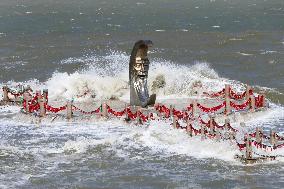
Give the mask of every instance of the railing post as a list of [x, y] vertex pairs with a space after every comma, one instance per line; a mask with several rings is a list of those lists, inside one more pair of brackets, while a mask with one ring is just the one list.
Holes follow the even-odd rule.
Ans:
[[268, 107], [268, 102], [267, 104], [265, 92], [266, 91], [262, 90], [259, 92], [260, 97], [261, 95], [263, 99], [262, 103], [262, 107]]
[[247, 135], [246, 138], [246, 157], [247, 161], [248, 159], [252, 159], [252, 152], [251, 139], [249, 135]]
[[251, 108], [250, 106], [251, 109], [250, 110], [251, 112], [255, 112], [255, 99], [254, 95], [251, 95], [250, 98], [250, 104]]
[[40, 108], [40, 112], [39, 116], [41, 117], [45, 117], [46, 115], [45, 100], [45, 98], [40, 95], [39, 97], [38, 95], [38, 101]]
[[258, 143], [262, 143], [262, 139], [261, 132], [259, 127], [256, 127], [256, 136], [255, 136], [257, 144]]
[[214, 127], [213, 120], [214, 122], [213, 118], [214, 120], [214, 115], [210, 115], [209, 125], [210, 129], [210, 134], [213, 135], [214, 135]]
[[263, 130], [262, 128], [259, 128], [259, 134], [261, 143], [263, 140], [264, 135]]
[[169, 109], [170, 111], [170, 115], [169, 115], [171, 119], [173, 119], [173, 115], [174, 117], [173, 112], [173, 105], [170, 105]]
[[150, 110], [148, 113], [148, 118], [147, 123], [150, 123], [151, 119], [151, 114], [152, 114]]
[[141, 110], [140, 106], [138, 109], [137, 107], [137, 115], [136, 120], [137, 124], [142, 124], [141, 116], [140, 113], [142, 113]]
[[250, 98], [251, 94], [250, 95], [251, 86], [247, 85], [246, 88], [245, 99], [248, 100]]
[[220, 141], [221, 137], [221, 134], [218, 128], [215, 128], [215, 135], [216, 141]]
[[186, 128], [187, 134], [188, 132], [191, 137], [193, 136], [192, 125], [190, 124], [192, 124], [190, 120], [191, 119], [187, 119], [187, 126]]
[[[157, 116], [159, 119], [160, 121], [161, 119], [161, 114], [159, 110], [160, 109], [156, 110], [158, 109], [154, 110], [156, 111]], [[160, 107], [160, 104], [158, 102], [157, 105], [154, 107]]]
[[129, 121], [128, 108], [127, 104], [125, 104], [125, 121]]
[[72, 113], [73, 115], [72, 110], [72, 101], [68, 100], [67, 103], [66, 111], [67, 115], [67, 119], [70, 120], [68, 119], [72, 119]]
[[46, 101], [47, 103], [48, 101], [48, 89], [43, 89], [43, 96]]
[[187, 110], [184, 108], [183, 107], [182, 112], [183, 119], [187, 118], [186, 113]]
[[231, 85], [227, 84], [225, 86], [225, 115], [229, 115], [231, 113], [230, 100], [230, 86]]
[[29, 113], [29, 100], [27, 95], [24, 95], [24, 100], [26, 103], [24, 108], [26, 113]]
[[3, 99], [4, 103], [10, 102], [9, 101], [8, 93], [9, 89], [8, 86], [3, 86]]
[[173, 116], [173, 126], [176, 130], [177, 126], [177, 116]]
[[193, 118], [196, 118], [197, 116], [197, 101], [195, 98], [192, 102], [192, 114]]
[[205, 133], [205, 129], [204, 125], [201, 124], [200, 126], [201, 134], [201, 140], [204, 140], [206, 138]]
[[276, 138], [276, 134], [274, 130], [272, 128], [270, 131], [270, 144], [273, 146], [275, 146], [277, 142]]
[[106, 118], [108, 117], [107, 104], [104, 102], [102, 105], [102, 116]]
[[228, 131], [229, 129], [228, 125], [230, 124], [230, 120], [231, 119], [227, 118], [225, 120], [225, 131]]

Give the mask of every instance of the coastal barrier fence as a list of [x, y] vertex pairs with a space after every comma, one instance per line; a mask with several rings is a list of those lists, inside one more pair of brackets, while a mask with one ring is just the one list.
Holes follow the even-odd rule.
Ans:
[[[45, 117], [48, 112], [55, 114], [59, 112], [66, 111], [66, 118], [71, 119], [74, 112], [79, 112], [86, 115], [90, 115], [95, 114], [104, 117], [108, 117], [112, 116], [117, 117], [124, 117], [125, 120], [136, 120], [139, 125], [152, 120], [172, 119], [172, 126], [177, 129], [183, 129], [191, 136], [200, 136], [204, 139], [227, 140], [234, 141], [240, 151], [246, 150], [246, 159], [251, 159], [253, 154], [264, 157], [266, 156], [252, 151], [252, 146], [258, 149], [268, 150], [272, 151], [284, 147], [284, 143], [279, 145], [279, 141], [284, 141], [284, 137], [272, 130], [270, 132], [270, 136], [263, 133], [262, 129], [258, 128], [257, 127], [255, 133], [247, 133], [242, 143], [237, 142], [236, 137], [236, 133], [239, 131], [230, 125], [230, 120], [226, 119], [224, 125], [219, 125], [214, 119], [216, 112], [222, 109], [221, 113], [227, 115], [233, 111], [239, 111], [248, 110], [252, 112], [265, 107], [265, 95], [262, 94], [255, 96], [252, 89], [248, 86], [245, 92], [241, 93], [234, 92], [229, 85], [226, 85], [224, 89], [217, 93], [205, 94], [211, 98], [224, 98], [223, 103], [213, 107], [207, 107], [193, 100], [191, 104], [182, 110], [177, 110], [172, 106], [168, 107], [157, 103], [154, 107], [154, 112], [148, 112], [147, 116], [143, 113], [142, 109], [138, 107], [134, 108], [136, 111], [132, 111], [130, 106], [125, 105], [124, 109], [120, 111], [115, 110], [105, 103], [91, 111], [86, 111], [74, 105], [72, 101], [67, 101], [66, 105], [59, 107], [53, 107], [48, 104], [48, 90], [36, 91], [35, 96], [29, 99], [25, 92], [15, 92], [11, 90], [6, 86], [3, 87], [3, 102], [10, 103], [9, 94], [13, 95], [15, 99], [22, 97], [22, 109], [28, 114], [35, 112], [39, 112], [39, 117]], [[210, 119], [209, 121], [203, 120], [200, 115], [197, 114], [198, 110], [209, 115]], [[192, 123], [198, 119], [199, 128], [195, 128]], [[186, 125], [182, 126], [181, 122], [186, 123]]]
[[[235, 111], [242, 111], [249, 110], [253, 112], [257, 109], [262, 108], [267, 106], [265, 98], [265, 94], [260, 94], [256, 96], [250, 86], [247, 86], [247, 90], [242, 93], [237, 93], [233, 91], [230, 85], [225, 85], [225, 88], [219, 92], [210, 94], [206, 93], [205, 95], [212, 97], [224, 97], [224, 101], [218, 105], [213, 107], [208, 107], [202, 104], [197, 102], [197, 100], [193, 100], [191, 104], [182, 111], [177, 110], [172, 107], [168, 108], [162, 105], [158, 104], [158, 108], [160, 113], [164, 113], [166, 117], [169, 117], [171, 113], [177, 114], [179, 118], [185, 116], [190, 112], [193, 115], [200, 111], [206, 113], [223, 113], [227, 115]], [[15, 102], [20, 102], [24, 105], [26, 112], [31, 112], [36, 111], [40, 109], [45, 110], [56, 113], [63, 110], [68, 109], [70, 112], [74, 106], [72, 104], [68, 106], [68, 104], [73, 102], [67, 102], [65, 106], [55, 108], [48, 105], [48, 89], [43, 90], [42, 94], [37, 90], [35, 96], [31, 99], [26, 95], [24, 91], [18, 92], [14, 92], [6, 86], [3, 87], [3, 103], [13, 102], [10, 98], [9, 99], [9, 94], [14, 96], [14, 103]], [[78, 111], [85, 114], [96, 113], [95, 111], [87, 112], [78, 108], [74, 109]], [[110, 113], [114, 114], [118, 113], [113, 110]], [[44, 115], [44, 112], [40, 113]], [[67, 108], [72, 108], [70, 110]]]

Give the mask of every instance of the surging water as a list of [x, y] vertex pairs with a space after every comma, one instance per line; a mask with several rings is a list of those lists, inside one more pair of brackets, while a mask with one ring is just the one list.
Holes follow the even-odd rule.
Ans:
[[[211, 140], [202, 141], [199, 137], [191, 138], [183, 131], [173, 129], [163, 121], [152, 121], [148, 127], [138, 127], [134, 125], [129, 125], [117, 120], [107, 121], [98, 121], [94, 123], [64, 123], [43, 124], [39, 126], [31, 124], [21, 124], [17, 120], [13, 121], [9, 118], [2, 118], [1, 135], [1, 160], [4, 166], [1, 167], [3, 187], [8, 186], [13, 187], [20, 186], [24, 188], [35, 187], [86, 187], [97, 188], [106, 186], [123, 188], [133, 184], [138, 187], [156, 186], [160, 188], [169, 187], [208, 187], [209, 182], [212, 188], [219, 188], [223, 186], [243, 186], [268, 174], [281, 181], [282, 167], [284, 159], [279, 158], [276, 162], [246, 167], [234, 160], [234, 154], [238, 153], [237, 147], [227, 142], [215, 142]], [[268, 179], [264, 179], [259, 184], [267, 188], [272, 182]], [[279, 109], [271, 113], [274, 121], [282, 117], [274, 114], [281, 110], [283, 115], [284, 109]], [[277, 151], [277, 155], [284, 155], [284, 151]], [[13, 111], [18, 114], [17, 110], [10, 110], [10, 115]]]
[[[275, 162], [248, 167], [242, 165], [234, 159], [234, 155], [239, 153], [237, 147], [228, 142], [217, 142], [210, 139], [203, 141], [198, 137], [191, 138], [185, 132], [171, 128], [169, 121], [153, 121], [147, 126], [129, 125], [117, 119], [106, 121], [68, 123], [60, 122], [38, 125], [30, 124], [31, 120], [21, 121], [17, 118], [19, 113], [19, 107], [6, 107], [1, 109], [1, 155], [3, 178], [2, 186], [5, 188], [13, 183], [12, 187], [21, 187], [25, 188], [36, 187], [83, 187], [97, 188], [107, 186], [113, 188], [123, 188], [133, 184], [137, 187], [155, 187], [159, 188], [172, 187], [208, 187], [219, 188], [225, 185], [229, 187], [241, 187], [253, 181], [242, 180], [261, 178], [264, 170], [268, 174], [274, 174], [274, 170], [281, 176], [284, 158], [279, 157]], [[46, 87], [50, 89], [50, 97], [54, 100], [60, 100], [73, 97], [89, 90], [99, 98], [115, 97], [123, 100], [129, 98], [129, 94], [127, 82], [127, 56], [123, 53], [115, 53], [105, 57], [92, 57], [92, 65], [85, 69], [72, 74], [55, 72], [45, 83], [33, 80], [27, 81], [31, 86], [41, 88]], [[196, 63], [192, 66], [178, 66], [173, 63], [162, 60], [154, 60], [151, 65], [149, 83], [150, 88], [157, 75], [165, 75], [166, 83], [164, 88], [160, 90], [159, 99], [187, 97], [191, 96], [192, 84], [199, 81], [205, 91], [209, 89], [217, 91], [223, 88], [225, 83], [232, 83], [237, 90], [243, 89], [243, 83], [222, 78], [206, 63]], [[259, 126], [267, 128], [275, 127], [278, 131], [282, 131], [284, 108], [273, 104], [271, 110], [256, 117], [246, 124], [250, 129]], [[102, 59], [109, 61], [107, 73], [99, 64]], [[284, 150], [278, 150], [271, 155], [284, 156]], [[261, 186], [267, 186], [271, 184], [269, 180], [263, 180]], [[86, 96], [75, 100], [84, 101], [91, 97]], [[116, 61], [120, 62], [121, 67], [117, 65]], [[57, 82], [62, 79], [66, 82]], [[181, 71], [185, 74], [177, 74]], [[233, 126], [239, 128], [238, 124]]]
[[[264, 89], [272, 103], [269, 111], [256, 115], [245, 123], [250, 130], [258, 126], [264, 127], [266, 133], [271, 127], [283, 134], [284, 115], [283, 64], [284, 53], [283, 14], [284, 6], [282, 0], [258, 1], [252, 0], [244, 1], [240, 0], [216, 1], [212, 0], [162, 1], [158, 0], [140, 1], [124, 0], [116, 2], [81, 0], [83, 1], [45, 0], [32, 1], [2, 0], [0, 4], [0, 83], [15, 87], [19, 83], [29, 84], [35, 89], [48, 88], [52, 100], [64, 101], [68, 98], [88, 102], [90, 95], [95, 95], [96, 100], [113, 98], [128, 101], [129, 97], [128, 80], [128, 68], [129, 54], [135, 41], [139, 39], [150, 39], [155, 43], [150, 52], [149, 90], [158, 94], [158, 100], [178, 99], [183, 100], [194, 95], [194, 85], [201, 84], [204, 91], [219, 91], [227, 83], [233, 84], [235, 90], [243, 90], [246, 83], [251, 85], [257, 90]], [[31, 123], [32, 119], [19, 119], [19, 107], [0, 107], [0, 188], [232, 188], [283, 188], [283, 158], [279, 157], [276, 161], [252, 166], [245, 166], [233, 159], [239, 149], [227, 142], [217, 142], [210, 140], [201, 141], [200, 138], [191, 138], [183, 131], [171, 129], [170, 122], [154, 121], [149, 125], [139, 127], [127, 124], [118, 119], [76, 122], [70, 123], [62, 122], [35, 124]], [[152, 85], [159, 78], [165, 78], [165, 86], [157, 90]], [[280, 156], [284, 155], [283, 149], [272, 153]], [[233, 126], [239, 128], [238, 123]]]

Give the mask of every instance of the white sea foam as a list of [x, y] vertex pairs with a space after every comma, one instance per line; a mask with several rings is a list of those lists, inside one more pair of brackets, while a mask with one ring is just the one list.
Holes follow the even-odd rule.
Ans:
[[[126, 53], [116, 52], [112, 52], [106, 56], [88, 55], [81, 57], [72, 57], [60, 61], [60, 64], [73, 64], [80, 63], [86, 66], [85, 70], [78, 71], [70, 74], [56, 72], [45, 82], [41, 83], [34, 79], [21, 84], [30, 85], [33, 89], [48, 88], [49, 90], [49, 97], [53, 100], [62, 100], [74, 98], [80, 101], [88, 100], [91, 96], [96, 98], [98, 100], [103, 100], [112, 98], [124, 100], [129, 99], [128, 72], [129, 57]], [[244, 84], [240, 83], [240, 82], [219, 77], [218, 73], [210, 67], [210, 64], [205, 62], [196, 62], [192, 65], [178, 65], [172, 62], [161, 59], [150, 59], [151, 63], [149, 72], [148, 85], [150, 93], [156, 93], [159, 99], [177, 98], [184, 97], [189, 97], [195, 95], [197, 90], [201, 91], [218, 91], [224, 87], [224, 84], [228, 83], [232, 84], [234, 89], [238, 91], [244, 90]], [[161, 75], [165, 80], [165, 86], [159, 89], [153, 88], [153, 84]], [[9, 81], [8, 85], [13, 87], [18, 85], [18, 82]]]
[[[61, 63], [73, 64], [77, 62], [89, 64], [89, 68], [83, 71], [77, 72], [71, 74], [63, 73], [54, 73], [52, 77], [45, 83], [50, 90], [50, 97], [55, 99], [58, 98], [70, 98], [78, 96], [81, 96], [86, 93], [90, 94], [85, 97], [89, 98], [91, 94], [96, 95], [97, 99], [121, 98], [123, 99], [128, 98], [129, 93], [128, 84], [128, 65], [129, 57], [124, 53], [119, 53], [115, 52], [106, 56], [88, 56], [80, 58], [71, 58], [61, 61]], [[151, 93], [154, 92], [152, 86], [158, 75], [159, 76], [164, 76], [166, 84], [162, 89], [155, 91], [159, 97], [166, 97], [176, 95], [177, 97], [183, 95], [190, 96], [194, 93], [193, 86], [197, 83], [201, 83], [203, 90], [218, 90], [222, 88], [225, 83], [230, 81], [223, 78], [220, 78], [216, 72], [212, 69], [208, 63], [204, 62], [197, 62], [193, 65], [189, 66], [181, 65], [177, 65], [168, 61], [156, 59], [151, 61], [148, 84]], [[57, 82], [59, 81], [65, 81], [63, 82]]]
[[19, 112], [19, 107], [17, 106], [0, 106], [0, 113], [3, 115], [14, 114]]
[[[92, 123], [52, 123], [49, 125], [43, 125], [39, 127], [27, 124], [24, 126], [31, 129], [24, 131], [30, 135], [34, 135], [39, 138], [32, 137], [25, 141], [25, 145], [32, 145], [32, 148], [25, 148], [26, 150], [19, 149], [13, 146], [6, 146], [5, 149], [16, 153], [40, 155], [49, 154], [59, 154], [63, 153], [68, 154], [85, 154], [89, 149], [93, 149], [97, 147], [102, 147], [106, 150], [112, 150], [116, 152], [116, 155], [126, 158], [132, 158], [136, 159], [143, 158], [142, 154], [131, 153], [144, 147], [149, 148], [151, 153], [168, 156], [175, 155], [187, 155], [198, 159], [209, 158], [213, 158], [231, 162], [237, 162], [234, 158], [234, 154], [240, 154], [236, 144], [225, 141], [218, 142], [210, 139], [201, 140], [199, 136], [191, 137], [182, 130], [173, 129], [170, 124], [170, 121], [151, 121], [148, 126], [143, 126], [129, 125], [123, 122], [115, 120], [104, 121], [103, 120]], [[247, 128], [241, 128], [238, 123], [231, 126], [239, 130], [245, 129], [246, 131], [262, 124], [279, 121], [283, 116], [284, 109], [275, 108], [266, 113], [255, 115], [247, 124]], [[1, 133], [5, 128], [18, 127], [25, 124], [19, 123], [17, 119], [9, 119], [1, 123]], [[284, 155], [284, 150], [280, 149], [268, 154], [272, 155]], [[65, 143], [60, 144], [57, 140], [67, 139]], [[268, 152], [262, 151], [258, 152], [263, 154]], [[44, 142], [51, 139], [53, 142]], [[277, 161], [284, 161], [284, 158]], [[244, 136], [238, 136], [239, 139]]]
[[209, 139], [203, 140], [199, 137], [191, 137], [187, 135], [185, 131], [181, 130], [176, 130], [169, 126], [169, 123], [164, 123], [157, 121], [153, 121], [150, 125], [148, 129], [142, 132], [140, 137], [138, 141], [145, 146], [149, 147], [156, 151], [160, 151], [166, 153], [183, 154], [197, 158], [214, 158], [221, 159], [227, 161], [234, 161], [233, 154], [237, 153], [237, 148], [229, 143], [227, 142], [218, 142]]
[[261, 50], [261, 53], [259, 53], [264, 55], [265, 54], [273, 54], [277, 53], [277, 51], [269, 50]]
[[251, 117], [249, 121], [246, 121], [246, 125], [252, 129], [253, 129], [256, 127], [277, 128], [275, 129], [281, 132], [283, 132], [284, 131], [282, 127], [280, 126], [284, 124], [283, 122], [284, 114], [284, 108], [282, 107], [280, 107], [274, 104], [271, 104], [269, 109], [263, 112], [260, 112], [255, 115], [252, 114]]
[[69, 140], [66, 142], [65, 143], [62, 149], [63, 149], [64, 152], [81, 153], [87, 152], [88, 148], [100, 145], [111, 144], [113, 144], [112, 138], [98, 139], [91, 139], [84, 137], [77, 137], [75, 141], [73, 140]]
[[90, 56], [88, 57], [89, 56], [85, 57], [75, 58], [72, 57], [65, 59], [61, 61], [60, 60], [60, 64], [79, 64], [77, 63], [89, 64], [93, 62], [96, 62], [97, 61], [95, 56]]
[[[48, 146], [39, 145], [35, 148], [28, 149], [32, 154], [43, 153], [85, 153], [88, 149], [100, 145], [105, 145], [116, 151], [117, 155], [124, 156], [128, 156], [132, 148], [149, 147], [154, 153], [167, 154], [183, 154], [197, 158], [215, 158], [227, 161], [234, 161], [234, 156], [238, 151], [237, 147], [227, 142], [218, 142], [210, 140], [201, 141], [199, 137], [189, 137], [184, 131], [171, 129], [169, 122], [157, 121], [152, 121], [148, 127], [142, 127], [130, 126], [122, 122], [115, 120], [111, 120], [107, 122], [97, 122], [88, 124], [82, 123], [69, 123], [69, 125], [64, 123], [50, 123], [50, 125], [44, 125], [28, 132], [42, 133], [44, 137], [37, 140], [31, 138], [29, 142], [34, 143], [40, 143], [41, 140], [54, 136], [76, 135], [75, 139], [69, 139], [62, 144], [51, 144]], [[90, 56], [66, 59], [65, 61], [69, 63], [87, 61], [88, 68], [71, 74], [63, 73], [55, 73], [46, 82], [41, 83], [36, 80], [31, 80], [24, 83], [30, 85], [35, 89], [46, 87], [50, 89], [49, 94], [52, 99], [69, 98], [84, 94], [87, 90], [91, 94], [97, 94], [96, 98], [103, 99], [114, 97], [122, 99], [129, 99], [128, 78], [128, 62], [129, 57], [124, 53], [119, 53], [115, 52], [105, 56]], [[177, 65], [171, 62], [159, 59], [151, 60], [149, 74], [149, 87], [152, 91], [152, 84], [158, 75], [164, 75], [166, 84], [165, 87], [157, 92], [159, 98], [179, 98], [183, 96], [193, 96], [193, 85], [197, 83], [202, 83], [202, 89], [206, 91], [210, 90], [217, 91], [223, 88], [225, 83], [229, 83], [233, 84], [235, 90], [243, 89], [244, 85], [237, 81], [233, 81], [222, 78], [210, 67], [210, 64], [203, 62], [197, 62], [191, 66], [183, 65]], [[249, 128], [270, 123], [270, 127], [283, 124], [280, 120], [283, 116], [283, 108], [276, 106], [264, 114], [252, 118], [247, 124]], [[1, 125], [18, 126], [19, 119], [1, 119]], [[0, 110], [2, 115], [6, 113], [17, 113], [17, 108], [10, 107]], [[276, 155], [283, 155], [283, 150], [277, 150]], [[10, 80], [8, 84], [12, 86], [18, 84]], [[82, 100], [91, 96], [86, 95]], [[240, 126], [234, 125], [235, 129]], [[34, 127], [34, 125], [25, 125]], [[139, 158], [138, 155], [134, 158]]]
[[231, 38], [228, 40], [233, 41], [242, 41], [244, 39], [240, 38]]
[[253, 54], [246, 53], [240, 52], [236, 52], [239, 54], [245, 56], [253, 56]]

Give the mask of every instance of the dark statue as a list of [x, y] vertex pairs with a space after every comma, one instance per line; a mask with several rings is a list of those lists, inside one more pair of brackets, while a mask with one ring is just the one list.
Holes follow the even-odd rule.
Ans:
[[150, 97], [149, 94], [147, 83], [149, 66], [150, 63], [148, 57], [147, 58], [148, 47], [151, 47], [153, 45], [152, 41], [148, 40], [141, 40], [136, 42], [134, 46], [130, 57], [129, 70], [130, 92], [130, 105], [132, 106], [134, 105], [144, 107], [154, 104], [156, 99], [156, 94], [152, 94]]

